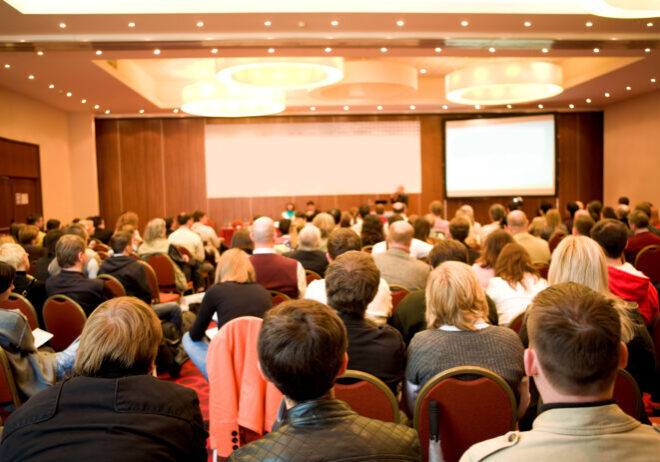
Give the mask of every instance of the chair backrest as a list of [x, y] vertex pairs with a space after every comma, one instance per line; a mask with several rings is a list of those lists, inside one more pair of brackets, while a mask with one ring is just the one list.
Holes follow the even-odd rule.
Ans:
[[369, 253], [371, 254], [373, 250], [373, 245], [367, 245], [365, 246], [364, 246], [360, 249], [364, 252]]
[[285, 301], [291, 300], [291, 297], [281, 292], [274, 290], [269, 290], [270, 295], [271, 293], [272, 299], [272, 307], [274, 307]]
[[317, 280], [323, 279], [319, 274], [312, 270], [305, 270], [307, 284], [310, 284], [312, 281]]
[[176, 245], [178, 246], [175, 246], [179, 252], [182, 256], [188, 256], [189, 259], [193, 259], [193, 255], [192, 254], [186, 247], [180, 245]]
[[107, 253], [110, 249], [110, 247], [109, 246], [105, 244], [97, 238], [91, 238], [91, 241], [95, 242], [94, 249], [97, 252], [102, 251]]
[[537, 270], [542, 278], [547, 279], [548, 275], [549, 267], [549, 265], [544, 263], [533, 263], [534, 268]]
[[[430, 440], [439, 438], [445, 462], [458, 461], [462, 454], [472, 445], [478, 442], [504, 434], [516, 428], [517, 406], [515, 396], [508, 384], [498, 374], [483, 368], [470, 366], [453, 368], [436, 375], [422, 387], [416, 400], [414, 414], [414, 426], [419, 435], [425, 460], [428, 460]], [[465, 378], [478, 377], [472, 380], [460, 380], [457, 376]]]
[[10, 293], [8, 300], [0, 302], [0, 308], [9, 310], [18, 309], [26, 316], [29, 325], [32, 330], [39, 327], [38, 324], [38, 316], [34, 307], [30, 301], [22, 295], [15, 293]]
[[43, 309], [43, 316], [46, 329], [54, 335], [50, 342], [51, 346], [57, 351], [62, 351], [72, 343], [82, 332], [87, 317], [80, 305], [70, 298], [64, 295], [53, 295], [45, 301]]
[[636, 256], [634, 264], [635, 268], [642, 272], [650, 278], [655, 283], [660, 282], [660, 246], [656, 245], [650, 245], [641, 249]]
[[144, 267], [147, 275], [147, 281], [151, 289], [152, 299], [152, 303], [160, 303], [160, 296], [158, 279], [153, 267], [148, 263], [142, 260], [137, 261]]
[[396, 398], [387, 385], [375, 376], [364, 372], [352, 370], [347, 370], [345, 374], [337, 380], [334, 389], [336, 398], [347, 402], [352, 409], [359, 414], [366, 417], [385, 421], [399, 423], [399, 410]]
[[555, 231], [551, 237], [550, 238], [548, 243], [550, 252], [553, 252], [554, 250], [564, 238], [568, 235], [566, 232], [562, 231]]
[[410, 293], [409, 289], [405, 287], [400, 285], [393, 284], [389, 286], [392, 298], [392, 315], [395, 312], [401, 300], [402, 300]]
[[102, 250], [98, 250], [97, 253], [102, 262], [103, 261], [110, 257], [108, 253], [107, 252]]
[[525, 313], [525, 311], [523, 311], [516, 316], [509, 322], [508, 327], [515, 331], [516, 333], [520, 333]]
[[106, 274], [98, 275], [98, 279], [103, 280], [104, 285], [108, 287], [108, 289], [113, 293], [113, 297], [117, 297], [126, 296], [126, 291], [122, 283], [118, 279], [111, 275]]
[[14, 410], [21, 406], [21, 400], [16, 385], [10, 365], [3, 348], [0, 347], [0, 415], [2, 418], [3, 425], [9, 413], [4, 410], [4, 408], [9, 403], [13, 404]]
[[170, 257], [164, 254], [154, 254], [148, 257], [147, 262], [153, 269], [157, 277], [159, 291], [176, 291], [176, 281], [174, 269], [174, 263], [170, 258]]
[[642, 413], [642, 397], [640, 389], [635, 379], [626, 371], [621, 369], [617, 371], [614, 388], [613, 397], [617, 402], [620, 408], [629, 415], [634, 418], [640, 420]]

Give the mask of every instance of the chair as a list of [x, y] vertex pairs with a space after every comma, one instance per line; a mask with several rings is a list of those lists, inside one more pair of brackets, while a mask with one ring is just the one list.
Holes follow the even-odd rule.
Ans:
[[108, 258], [109, 258], [109, 254], [105, 251], [99, 250], [97, 253], [102, 262], [103, 261]]
[[635, 268], [647, 275], [654, 283], [660, 282], [660, 246], [656, 245], [650, 245], [641, 249], [636, 256], [634, 264]]
[[305, 270], [306, 277], [306, 281], [308, 285], [313, 281], [323, 279], [319, 274], [312, 270]]
[[549, 267], [549, 265], [545, 263], [533, 263], [534, 268], [537, 270], [542, 278], [547, 279], [548, 275]]
[[8, 300], [0, 302], [0, 308], [9, 310], [18, 309], [26, 316], [29, 325], [32, 330], [39, 327], [38, 322], [38, 316], [34, 307], [30, 301], [22, 295], [15, 293], [10, 293]]
[[21, 406], [21, 401], [9, 362], [3, 349], [0, 346], [0, 415], [3, 425], [11, 412], [4, 410], [4, 407], [11, 403], [14, 407], [16, 409]]
[[92, 249], [97, 252], [102, 251], [107, 253], [110, 249], [110, 247], [109, 246], [105, 244], [97, 238], [91, 238], [91, 241], [95, 242], [94, 248]]
[[285, 301], [291, 300], [291, 297], [281, 292], [274, 290], [269, 290], [270, 295], [271, 293], [272, 299], [272, 306], [274, 307]]
[[43, 315], [46, 330], [53, 334], [53, 338], [50, 341], [51, 346], [57, 351], [62, 351], [72, 343], [81, 333], [85, 324], [87, 317], [80, 305], [70, 298], [64, 295], [53, 295], [44, 302]]
[[219, 237], [223, 239], [225, 243], [229, 246], [231, 243], [232, 238], [235, 231], [235, 228], [231, 227], [224, 227], [220, 229]]
[[392, 315], [397, 310], [398, 304], [411, 292], [406, 287], [399, 285], [393, 284], [389, 286], [392, 298]]
[[176, 285], [175, 267], [176, 263], [167, 255], [163, 254], [154, 254], [148, 257], [147, 262], [156, 273], [159, 291], [170, 293], [177, 293], [179, 292]]
[[525, 313], [525, 311], [523, 311], [516, 316], [509, 322], [508, 327], [515, 331], [516, 333], [520, 333], [522, 326]]
[[568, 235], [565, 231], [558, 230], [553, 233], [548, 242], [551, 254], [554, 250], [564, 238]]
[[[484, 368], [467, 366], [452, 368], [436, 375], [422, 387], [415, 402], [414, 417], [414, 427], [418, 432], [425, 460], [429, 460], [429, 448], [431, 439], [440, 442], [442, 453], [446, 462], [458, 461], [462, 454], [472, 445], [478, 442], [504, 434], [516, 428], [517, 405], [514, 393], [506, 382], [498, 375]], [[477, 376], [472, 380], [459, 380], [456, 376]]]
[[640, 389], [634, 378], [626, 371], [622, 369], [618, 369], [615, 381], [613, 396], [620, 408], [626, 413], [637, 420], [641, 420], [642, 410], [642, 397]]
[[336, 398], [347, 402], [353, 410], [362, 416], [389, 422], [399, 423], [399, 409], [396, 398], [388, 386], [376, 377], [370, 374], [364, 372], [353, 370], [347, 370], [345, 374], [338, 379], [334, 389]]
[[364, 252], [369, 253], [371, 254], [373, 250], [374, 245], [367, 245], [365, 246], [364, 246], [360, 249]]
[[105, 286], [109, 288], [113, 295], [113, 297], [117, 297], [126, 296], [126, 291], [122, 283], [118, 279], [111, 275], [107, 274], [98, 275], [98, 279], [103, 280]]
[[159, 281], [157, 277], [156, 273], [153, 267], [148, 263], [142, 260], [140, 260], [137, 262], [143, 265], [147, 274], [147, 280], [152, 292], [152, 303], [158, 304], [156, 303], [178, 302], [180, 298], [180, 295], [175, 293], [160, 293], [159, 288]]

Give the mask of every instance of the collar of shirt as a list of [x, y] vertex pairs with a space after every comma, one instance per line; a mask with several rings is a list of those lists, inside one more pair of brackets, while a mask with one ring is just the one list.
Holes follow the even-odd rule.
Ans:
[[258, 254], [276, 254], [277, 252], [272, 248], [257, 248], [253, 250], [253, 255]]
[[[464, 330], [458, 328], [458, 327], [451, 325], [445, 325], [447, 324], [440, 326], [438, 329], [445, 331], [449, 331], [456, 332], [462, 331]], [[481, 319], [479, 319], [474, 323], [474, 327], [479, 330], [483, 329], [490, 326], [491, 325], [487, 323]]]
[[581, 402], [559, 403], [554, 403], [542, 404], [540, 408], [540, 412], [542, 412], [553, 409], [564, 408], [573, 408], [592, 407], [608, 405], [617, 403], [613, 398], [609, 400], [598, 401], [592, 402]]

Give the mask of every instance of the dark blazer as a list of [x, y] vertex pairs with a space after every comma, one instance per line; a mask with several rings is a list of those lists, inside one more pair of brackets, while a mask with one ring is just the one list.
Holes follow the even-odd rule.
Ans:
[[105, 287], [101, 280], [91, 280], [84, 276], [81, 272], [65, 270], [61, 270], [58, 275], [50, 277], [46, 282], [46, 291], [48, 296], [59, 294], [65, 295], [71, 298], [79, 304], [83, 309], [88, 317], [97, 306], [113, 296]]
[[48, 255], [48, 249], [38, 246], [27, 244], [29, 245], [23, 245], [23, 247], [28, 254], [28, 258], [30, 263], [31, 264], [35, 262], [42, 257]]
[[104, 260], [99, 269], [99, 274], [107, 274], [115, 277], [121, 282], [128, 296], [133, 296], [139, 298], [150, 306], [152, 298], [152, 293], [149, 285], [145, 268], [132, 257], [122, 255], [108, 258]]
[[106, 245], [109, 244], [110, 239], [113, 233], [112, 232], [102, 228], [97, 228], [96, 227], [94, 233], [91, 237], [90, 235], [91, 238], [95, 238], [99, 240]]
[[17, 462], [26, 461], [54, 462], [64, 460], [71, 462], [92, 460], [96, 462], [111, 461], [131, 462], [144, 461], [207, 461], [206, 443], [207, 433], [204, 429], [198, 398], [194, 390], [147, 375], [134, 375], [118, 378], [76, 377], [57, 384], [38, 393], [13, 413], [6, 422], [0, 447], [0, 460]]
[[300, 262], [305, 270], [311, 270], [323, 277], [328, 264], [327, 257], [325, 253], [319, 250], [314, 250], [310, 251], [304, 250], [294, 250], [296, 251], [289, 252], [283, 255], [286, 257], [294, 259]]

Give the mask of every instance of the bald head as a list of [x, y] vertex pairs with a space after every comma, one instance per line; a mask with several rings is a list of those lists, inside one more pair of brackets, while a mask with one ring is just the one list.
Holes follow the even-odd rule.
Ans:
[[261, 217], [254, 222], [252, 230], [252, 238], [255, 244], [255, 247], [272, 247], [274, 243], [275, 229], [273, 220], [268, 217]]
[[527, 218], [524, 212], [517, 210], [509, 213], [507, 217], [507, 224], [513, 234], [520, 232], [524, 232], [527, 230], [528, 222]]
[[388, 237], [388, 242], [390, 247], [396, 247], [403, 248], [407, 250], [409, 249], [414, 233], [414, 228], [407, 221], [396, 221], [389, 226]]

